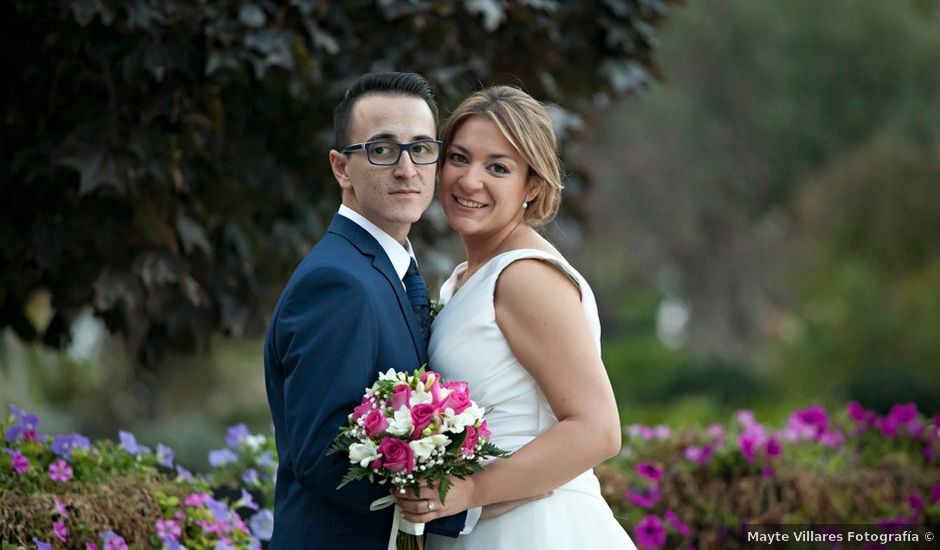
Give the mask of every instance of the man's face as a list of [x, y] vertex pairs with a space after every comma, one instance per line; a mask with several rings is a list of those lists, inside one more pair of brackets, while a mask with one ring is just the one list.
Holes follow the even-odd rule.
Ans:
[[[343, 204], [359, 213], [400, 242], [404, 242], [412, 224], [418, 221], [433, 199], [437, 164], [415, 165], [407, 152], [403, 151], [397, 165], [381, 166], [371, 164], [364, 149], [347, 155], [334, 150], [329, 153], [334, 174], [343, 191]], [[432, 112], [424, 100], [418, 97], [372, 93], [360, 97], [353, 107], [350, 128], [350, 142], [354, 144], [378, 140], [385, 140], [406, 143], [423, 139], [435, 139], [437, 132]]]

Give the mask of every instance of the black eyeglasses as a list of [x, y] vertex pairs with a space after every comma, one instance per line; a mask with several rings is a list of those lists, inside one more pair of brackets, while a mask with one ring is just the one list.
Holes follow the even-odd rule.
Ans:
[[350, 154], [358, 150], [365, 150], [370, 163], [375, 165], [384, 166], [394, 165], [398, 163], [403, 151], [407, 151], [413, 163], [417, 165], [428, 165], [438, 162], [443, 143], [439, 140], [420, 140], [408, 143], [400, 143], [392, 141], [372, 141], [349, 145], [343, 148], [342, 153]]

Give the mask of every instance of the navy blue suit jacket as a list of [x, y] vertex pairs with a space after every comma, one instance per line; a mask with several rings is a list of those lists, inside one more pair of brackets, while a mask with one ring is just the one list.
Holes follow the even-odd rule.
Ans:
[[[335, 215], [326, 234], [300, 264], [283, 291], [275, 309], [264, 346], [266, 391], [273, 419], [279, 462], [275, 492], [273, 549], [386, 549], [391, 526], [392, 508], [370, 513], [369, 503], [388, 494], [388, 486], [361, 481], [336, 489], [350, 463], [344, 454], [326, 454], [339, 429], [380, 372], [390, 369], [412, 371], [428, 360], [420, 329], [402, 284], [384, 250], [368, 232], [344, 216]], [[464, 526], [466, 513], [428, 523], [427, 531], [455, 537]]]

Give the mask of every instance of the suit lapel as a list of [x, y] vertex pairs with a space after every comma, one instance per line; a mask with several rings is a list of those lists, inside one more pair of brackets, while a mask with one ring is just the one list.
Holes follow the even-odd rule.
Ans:
[[372, 266], [384, 276], [397, 300], [402, 314], [406, 322], [420, 363], [427, 363], [427, 353], [420, 327], [404, 288], [403, 284], [386, 253], [379, 243], [367, 231], [351, 220], [336, 213], [327, 231], [341, 236], [347, 240], [363, 255], [372, 257]]

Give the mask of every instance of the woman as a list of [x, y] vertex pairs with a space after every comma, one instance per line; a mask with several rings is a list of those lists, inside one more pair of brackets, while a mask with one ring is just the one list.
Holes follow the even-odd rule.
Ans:
[[621, 441], [619, 417], [612, 389], [600, 356], [598, 314], [590, 286], [535, 229], [550, 221], [558, 210], [562, 185], [556, 138], [543, 105], [515, 87], [497, 86], [471, 95], [453, 113], [443, 128], [444, 156], [440, 170], [439, 198], [451, 226], [462, 236], [468, 260], [457, 267], [440, 292], [446, 306], [434, 321], [429, 352], [430, 366], [447, 379], [468, 380], [475, 402], [485, 407], [493, 444], [515, 453], [509, 458], [490, 462], [483, 471], [465, 480], [456, 479], [443, 504], [434, 489], [396, 496], [407, 520], [420, 523], [482, 505], [483, 515], [470, 534], [451, 539], [429, 535], [428, 548], [478, 550], [533, 548], [547, 550], [635, 548], [603, 499], [592, 467], [619, 452]]

